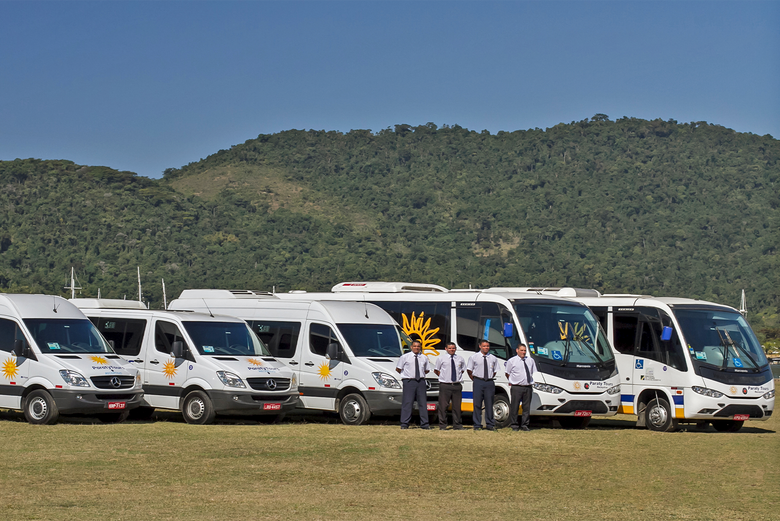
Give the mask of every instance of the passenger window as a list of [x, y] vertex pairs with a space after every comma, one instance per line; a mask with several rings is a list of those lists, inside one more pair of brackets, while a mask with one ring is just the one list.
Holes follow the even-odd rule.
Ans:
[[20, 328], [17, 323], [11, 320], [4, 319], [0, 319], [0, 351], [11, 352], [13, 349], [16, 338], [24, 340], [24, 336]]
[[176, 325], [172, 323], [163, 321], [157, 321], [155, 328], [155, 346], [156, 350], [163, 353], [170, 354], [173, 350], [172, 346], [175, 341], [185, 341], [180, 331]]
[[312, 323], [310, 327], [310, 351], [315, 354], [322, 356], [326, 356], [327, 346], [331, 343], [338, 342], [338, 339], [330, 327], [320, 324]]
[[301, 324], [297, 322], [265, 321], [250, 321], [249, 324], [251, 328], [255, 333], [266, 345], [273, 356], [284, 358], [292, 358], [295, 354], [300, 332]]
[[91, 320], [107, 341], [113, 342], [114, 349], [117, 354], [128, 356], [137, 356], [140, 352], [147, 321], [142, 319], [132, 319], [93, 317], [89, 320]]
[[386, 311], [401, 327], [404, 332], [413, 340], [421, 340], [424, 352], [428, 350], [444, 350], [444, 347], [449, 340], [451, 306], [451, 302], [371, 302]]
[[[665, 353], [666, 357], [665, 363], [670, 366], [681, 371], [687, 371], [687, 367], [683, 348], [680, 342], [678, 332], [673, 330], [671, 339], [667, 342], [661, 341], [661, 346]], [[672, 321], [668, 314], [661, 310], [659, 310], [661, 318], [662, 326], [674, 327]]]
[[633, 354], [637, 332], [638, 318], [636, 315], [622, 315], [615, 313], [613, 317], [613, 340], [615, 349], [619, 352], [625, 354]]
[[608, 315], [608, 307], [590, 307], [590, 309], [597, 318], [601, 326], [604, 331], [608, 331], [608, 323], [607, 319]]
[[485, 338], [490, 342], [490, 352], [501, 359], [507, 359], [510, 355], [509, 344], [503, 334], [503, 321], [497, 303], [477, 303], [473, 306], [458, 307], [456, 311], [457, 323], [457, 341], [462, 350], [477, 351], [479, 342]]

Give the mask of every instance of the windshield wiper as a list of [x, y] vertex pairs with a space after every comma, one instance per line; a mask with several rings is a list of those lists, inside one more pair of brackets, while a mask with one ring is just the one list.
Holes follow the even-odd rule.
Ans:
[[730, 335], [727, 330], [724, 330], [724, 333], [733, 347], [738, 354], [740, 352], [750, 360], [754, 368], [758, 368], [758, 365], [755, 359], [751, 356], [749, 352], [742, 347], [741, 344], [736, 343], [731, 339]]
[[[717, 334], [718, 334], [721, 345], [723, 348], [723, 362], [721, 366], [721, 370], [724, 370], [726, 368], [729, 354], [729, 343], [724, 339], [723, 335], [716, 324], [715, 329]], [[729, 342], [732, 339], [728, 338]]]

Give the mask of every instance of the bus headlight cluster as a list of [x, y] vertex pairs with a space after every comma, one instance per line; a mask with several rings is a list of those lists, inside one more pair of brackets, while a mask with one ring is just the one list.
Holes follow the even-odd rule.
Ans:
[[770, 399], [774, 397], [775, 395], [775, 390], [773, 389], [764, 394], [763, 397], [765, 399]]
[[692, 390], [697, 393], [708, 397], [715, 398], [719, 398], [725, 395], [718, 391], [710, 389], [703, 387], [696, 386], [692, 386]]
[[617, 385], [610, 388], [606, 391], [609, 395], [614, 395], [620, 392], [621, 387], [620, 384]]
[[60, 370], [59, 373], [66, 383], [72, 386], [85, 387], [89, 387], [90, 385], [86, 378], [84, 376], [77, 372], [69, 370]]
[[560, 394], [564, 390], [558, 387], [546, 384], [540, 383], [534, 383], [533, 386], [534, 390], [555, 394]]
[[225, 386], [239, 388], [246, 388], [245, 384], [240, 377], [233, 373], [225, 371], [217, 371], [216, 373], [220, 380]]
[[375, 372], [371, 374], [375, 380], [380, 386], [389, 388], [400, 389], [401, 387], [397, 380], [389, 374], [379, 372]]

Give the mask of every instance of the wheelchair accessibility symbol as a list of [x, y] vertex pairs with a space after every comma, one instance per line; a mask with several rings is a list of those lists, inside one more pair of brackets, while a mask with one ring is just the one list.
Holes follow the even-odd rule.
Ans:
[[635, 369], [643, 369], [643, 360], [636, 360], [635, 367]]
[[561, 351], [553, 350], [552, 353], [553, 360], [561, 360], [563, 359]]

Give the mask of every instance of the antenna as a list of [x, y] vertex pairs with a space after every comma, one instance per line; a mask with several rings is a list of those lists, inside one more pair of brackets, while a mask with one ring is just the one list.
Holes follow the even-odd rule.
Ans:
[[140, 268], [138, 265], [137, 269], [138, 283], [138, 299], [141, 303], [142, 301], [142, 291], [140, 273]]
[[56, 297], [53, 297], [53, 312], [56, 313], [57, 313]]
[[364, 305], [364, 309], [365, 317], [366, 319], [370, 319], [367, 309], [367, 307], [365, 299], [363, 301]]
[[211, 317], [214, 318], [214, 316], [209, 307], [205, 299], [202, 299]]
[[167, 301], [165, 283], [163, 278], [162, 280], [162, 287], [164, 303], [164, 310], [167, 310]]
[[[70, 286], [65, 286], [64, 290], [65, 289], [70, 289], [71, 291], [71, 298], [75, 298], [75, 290], [78, 289], [83, 289], [79, 286], [76, 286], [76, 282], [75, 271], [73, 267], [71, 269], [71, 275]], [[56, 313], [56, 309], [55, 307], [55, 311]]]
[[98, 295], [97, 298], [100, 299], [101, 297], [101, 290], [99, 287], [98, 291]]
[[741, 294], [741, 300], [739, 312], [743, 317], [747, 318], [746, 300], [745, 291], [746, 290], [742, 289]]

